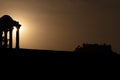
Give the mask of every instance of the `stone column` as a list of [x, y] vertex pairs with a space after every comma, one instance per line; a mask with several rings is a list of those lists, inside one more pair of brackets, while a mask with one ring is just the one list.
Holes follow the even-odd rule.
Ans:
[[16, 49], [19, 49], [19, 31], [20, 27], [15, 27], [17, 28], [16, 35]]
[[0, 48], [2, 48], [2, 30], [0, 30]]
[[9, 48], [12, 48], [13, 41], [12, 40], [12, 34], [13, 29], [14, 28], [10, 29], [9, 33], [10, 31], [9, 35], [10, 39], [9, 37]]
[[4, 48], [7, 48], [7, 30], [5, 30], [5, 35], [4, 40], [5, 38], [4, 43]]

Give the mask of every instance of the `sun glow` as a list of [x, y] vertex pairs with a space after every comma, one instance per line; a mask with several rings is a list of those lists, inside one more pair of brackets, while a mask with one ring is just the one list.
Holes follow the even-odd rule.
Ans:
[[16, 27], [14, 27], [13, 32], [15, 34], [17, 30]]
[[[29, 28], [27, 27], [31, 25], [28, 24], [29, 21], [25, 19], [27, 18], [20, 16], [22, 17], [18, 16], [20, 17], [14, 15], [13, 18], [13, 19], [18, 21], [19, 23], [20, 25], [21, 23], [21, 26], [19, 30], [19, 38], [20, 44], [20, 48], [27, 48], [25, 47], [29, 44], [26, 44], [30, 41], [27, 41], [27, 40], [29, 36], [30, 31], [31, 33], [31, 28]], [[16, 33], [17, 29], [15, 25], [13, 28], [13, 48], [15, 48], [16, 42]]]
[[[15, 26], [13, 29], [13, 34], [16, 34], [17, 28]], [[19, 29], [21, 34], [23, 31], [23, 27], [19, 27], [21, 28]]]

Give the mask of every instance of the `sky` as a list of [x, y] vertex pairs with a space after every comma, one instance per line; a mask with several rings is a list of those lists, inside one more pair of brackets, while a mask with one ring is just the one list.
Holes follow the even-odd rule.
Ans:
[[10, 15], [13, 19], [18, 21], [22, 25], [20, 33], [20, 48], [37, 49], [57, 50], [72, 51], [79, 45], [83, 46], [81, 45], [84, 43], [88, 43], [93, 44], [95, 43], [100, 44], [104, 44], [104, 43], [112, 46], [113, 51], [118, 52], [120, 53], [120, 35], [119, 37], [120, 31], [120, 4], [120, 0], [0, 0], [0, 16], [6, 15]]

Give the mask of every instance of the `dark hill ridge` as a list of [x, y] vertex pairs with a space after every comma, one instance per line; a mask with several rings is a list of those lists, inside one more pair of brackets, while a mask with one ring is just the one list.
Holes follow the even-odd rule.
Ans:
[[74, 55], [73, 52], [65, 51], [59, 51], [45, 50], [40, 50], [26, 49], [2, 49], [1, 51], [2, 55], [1, 53], [2, 57], [0, 58], [3, 58], [7, 63], [7, 61], [11, 63], [41, 63], [56, 62], [54, 63], [59, 62], [57, 63], [62, 62], [68, 62], [73, 59]]
[[41, 63], [48, 64], [46, 63], [51, 64], [51, 63], [60, 64], [73, 64], [71, 63], [77, 64], [75, 63], [80, 64], [89, 64], [93, 63], [97, 64], [101, 63], [99, 64], [105, 64], [103, 63], [108, 64], [120, 64], [120, 55], [117, 54], [111, 51], [109, 53], [109, 51], [107, 52], [103, 51], [99, 52], [95, 50], [93, 51], [86, 51], [88, 50], [80, 51], [60, 51], [46, 50], [42, 50], [26, 49], [2, 49], [0, 50], [1, 56], [1, 58], [3, 63], [18, 64], [43, 64]]

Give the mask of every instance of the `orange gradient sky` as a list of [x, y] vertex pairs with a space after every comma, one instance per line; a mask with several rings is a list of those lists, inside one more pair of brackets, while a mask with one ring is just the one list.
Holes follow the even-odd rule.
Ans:
[[35, 49], [42, 49], [57, 50], [61, 50], [70, 51], [74, 50], [77, 45], [81, 45], [84, 43], [95, 43], [104, 44], [104, 43], [112, 45], [113, 51], [120, 52], [120, 36], [119, 38], [120, 30], [120, 2], [119, 0], [0, 0], [0, 16], [6, 15], [10, 15], [14, 20], [19, 21], [22, 25], [20, 33], [20, 47], [22, 48]]

